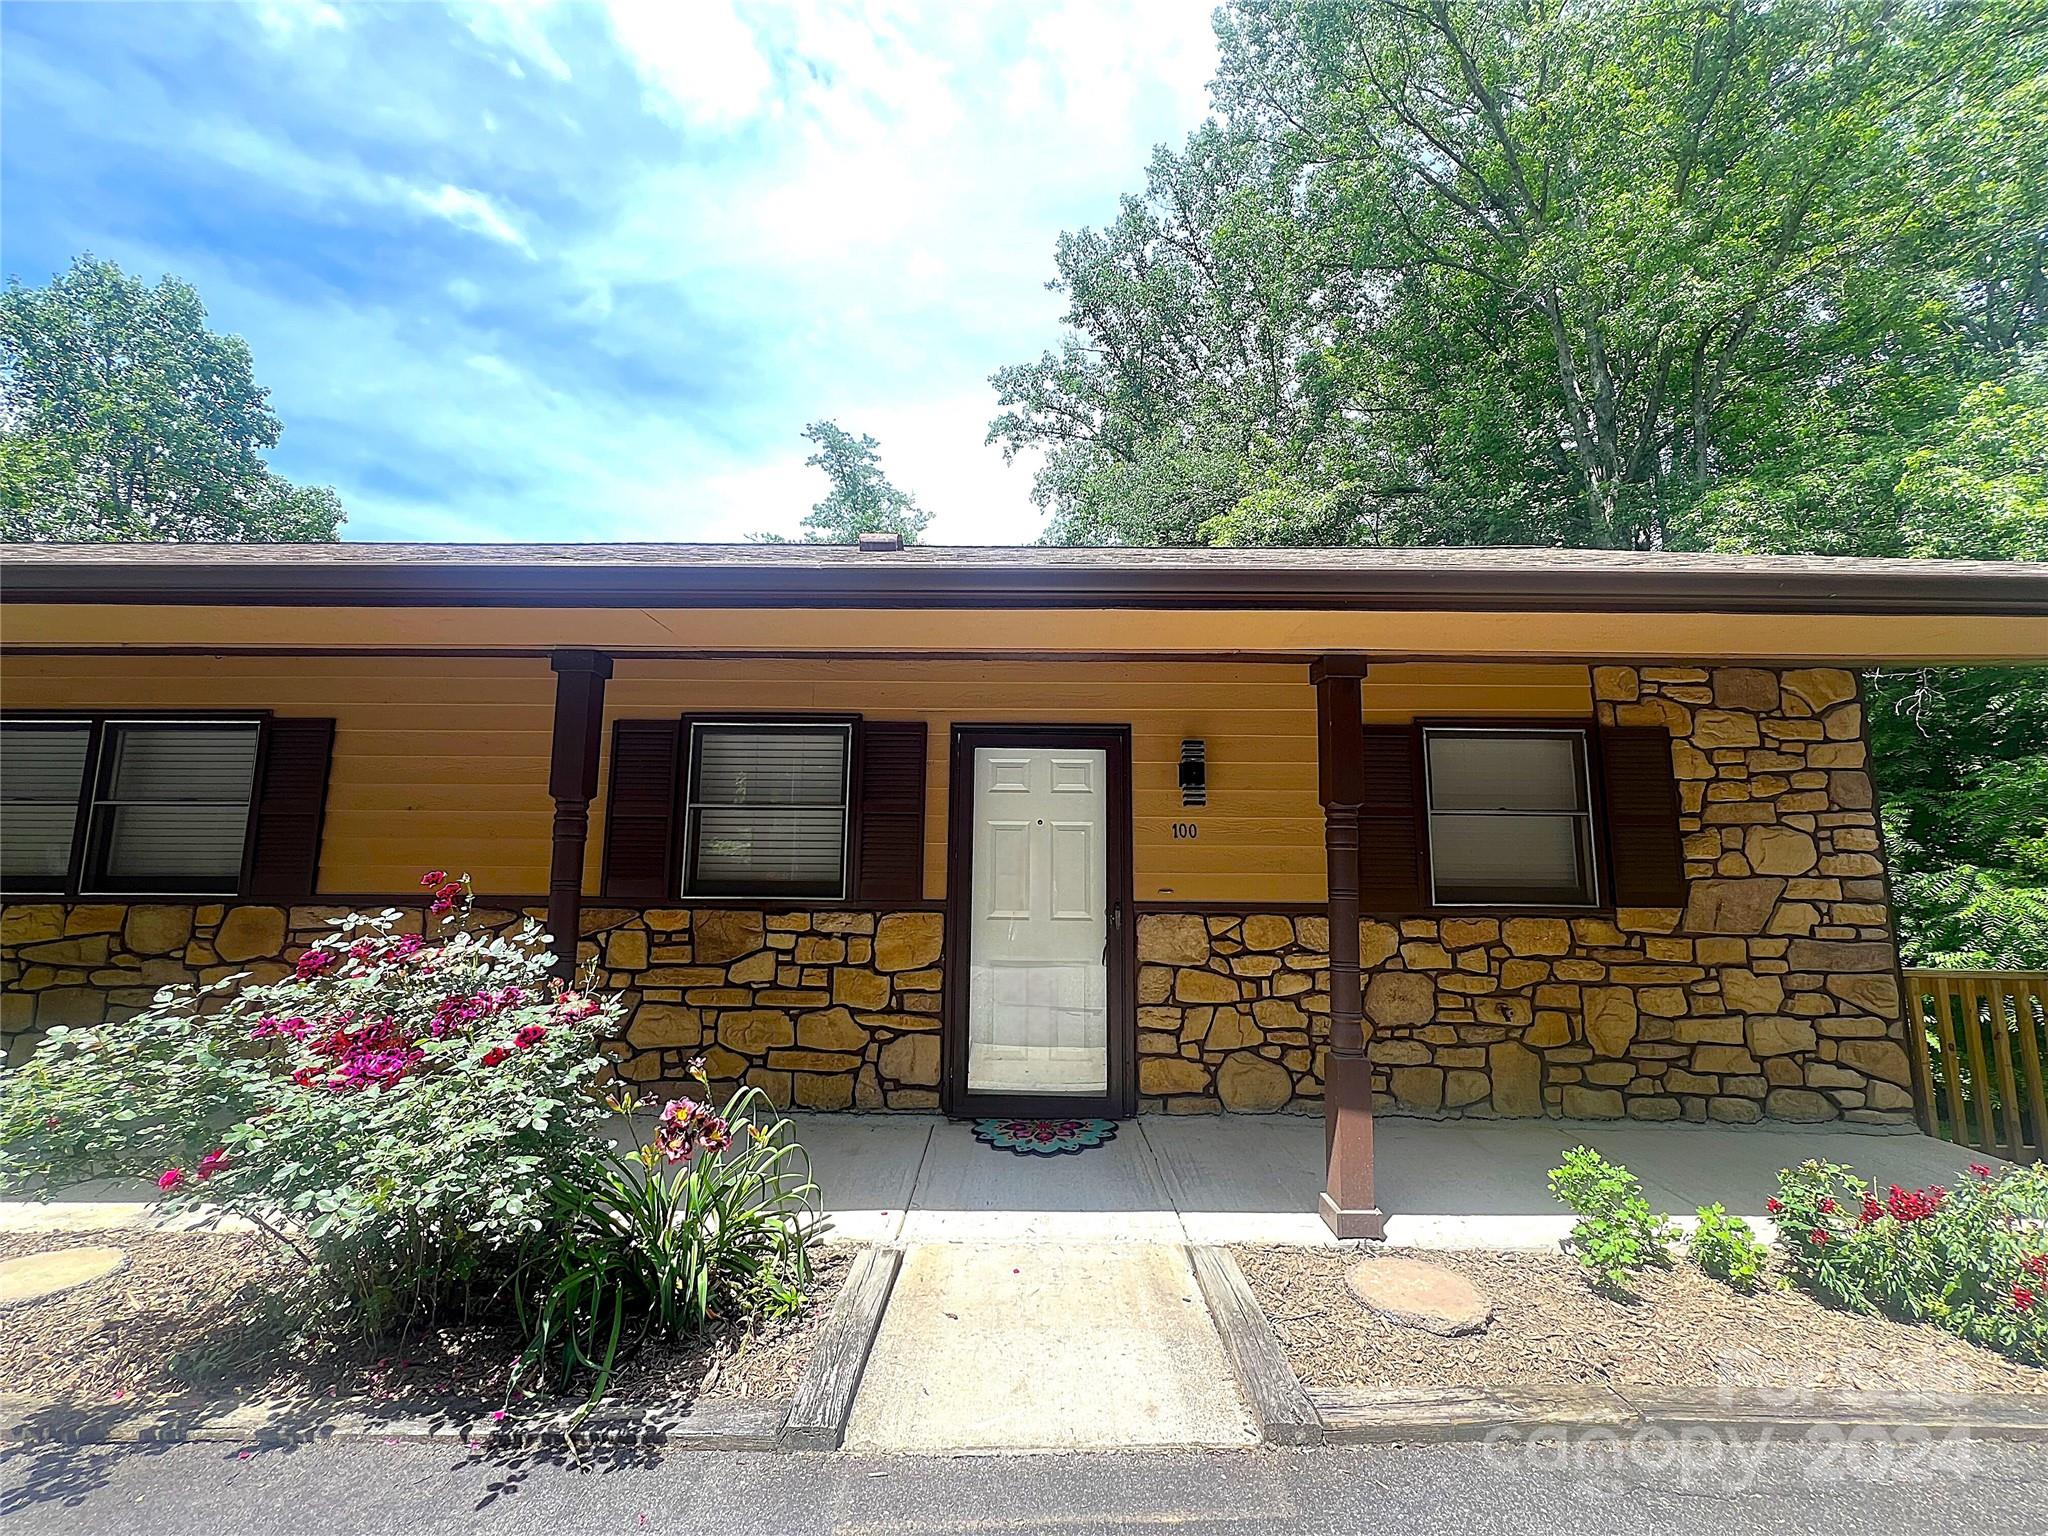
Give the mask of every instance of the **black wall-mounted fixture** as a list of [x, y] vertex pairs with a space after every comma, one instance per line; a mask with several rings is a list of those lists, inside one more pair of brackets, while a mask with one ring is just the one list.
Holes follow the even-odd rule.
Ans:
[[1178, 779], [1183, 807], [1201, 807], [1207, 804], [1206, 743], [1199, 739], [1186, 739], [1181, 743]]

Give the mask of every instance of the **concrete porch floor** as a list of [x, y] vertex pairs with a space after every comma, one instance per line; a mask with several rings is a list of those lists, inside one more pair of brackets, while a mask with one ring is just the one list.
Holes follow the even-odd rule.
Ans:
[[[933, 1117], [834, 1114], [793, 1116], [839, 1240], [907, 1243], [1061, 1241], [1329, 1244], [1336, 1242], [1313, 1209], [1322, 1181], [1322, 1122], [1313, 1116], [1146, 1117], [1121, 1123], [1116, 1141], [1080, 1155], [1021, 1157], [976, 1143], [968, 1126]], [[1375, 1122], [1376, 1182], [1390, 1246], [1548, 1249], [1567, 1233], [1573, 1219], [1547, 1194], [1546, 1175], [1567, 1148], [1586, 1143], [1636, 1172], [1653, 1207], [1682, 1218], [1713, 1200], [1762, 1225], [1777, 1170], [1812, 1158], [1843, 1163], [1884, 1184], [1952, 1183], [1978, 1154], [1922, 1135], [1841, 1130], [1555, 1121], [1442, 1121], [1384, 1118]]]
[[[790, 1116], [808, 1151], [837, 1240], [915, 1244], [959, 1242], [1335, 1243], [1314, 1209], [1322, 1179], [1322, 1121], [1312, 1116], [1149, 1116], [1121, 1123], [1114, 1142], [1074, 1156], [1020, 1156], [976, 1143], [968, 1126], [933, 1116], [833, 1113]], [[1546, 1192], [1546, 1173], [1570, 1146], [1587, 1143], [1637, 1173], [1654, 1208], [1683, 1218], [1715, 1199], [1762, 1226], [1777, 1170], [1813, 1157], [1852, 1165], [1865, 1177], [1914, 1187], [1953, 1182], [1979, 1153], [1920, 1135], [1821, 1128], [1720, 1128], [1681, 1124], [1379, 1118], [1375, 1123], [1377, 1189], [1391, 1246], [1548, 1249], [1567, 1233], [1572, 1219]], [[156, 1191], [146, 1181], [122, 1179], [73, 1186], [51, 1201], [0, 1200], [0, 1231], [79, 1230], [153, 1222]]]

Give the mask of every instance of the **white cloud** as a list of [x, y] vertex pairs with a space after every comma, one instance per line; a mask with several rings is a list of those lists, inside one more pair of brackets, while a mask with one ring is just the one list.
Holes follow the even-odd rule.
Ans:
[[649, 101], [658, 111], [691, 125], [718, 126], [738, 124], [752, 117], [770, 98], [775, 74], [752, 29], [729, 0], [613, 0], [604, 7], [611, 32], [648, 87]]
[[461, 6], [456, 13], [469, 32], [479, 40], [512, 56], [504, 64], [513, 78], [524, 78], [523, 64], [533, 64], [547, 77], [563, 83], [573, 78], [570, 66], [550, 42], [543, 19], [547, 0], [493, 0], [489, 3]]
[[444, 183], [437, 188], [407, 187], [407, 194], [417, 206], [457, 226], [512, 246], [531, 256], [533, 252], [525, 237], [486, 196], [473, 190]]
[[254, 16], [261, 29], [276, 38], [290, 39], [303, 30], [337, 30], [346, 26], [346, 19], [335, 5], [323, 3], [311, 3], [307, 0], [275, 0], [254, 6]]

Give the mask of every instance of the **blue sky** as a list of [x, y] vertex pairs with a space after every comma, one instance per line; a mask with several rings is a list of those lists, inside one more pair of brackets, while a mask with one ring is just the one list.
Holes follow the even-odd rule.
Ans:
[[286, 429], [275, 467], [342, 493], [353, 539], [723, 539], [794, 527], [823, 488], [798, 431], [821, 415], [878, 436], [891, 475], [938, 513], [932, 539], [1002, 543], [1036, 536], [1027, 464], [1008, 468], [981, 442], [995, 402], [986, 375], [1055, 343], [1060, 299], [1044, 290], [1060, 229], [1106, 222], [1159, 141], [1177, 141], [1201, 119], [1215, 51], [1204, 0], [1043, 0], [871, 3], [621, 2], [499, 5], [6, 4], [0, 19], [0, 268], [38, 284], [86, 248], [150, 279], [172, 271], [198, 286], [216, 327], [246, 336]]

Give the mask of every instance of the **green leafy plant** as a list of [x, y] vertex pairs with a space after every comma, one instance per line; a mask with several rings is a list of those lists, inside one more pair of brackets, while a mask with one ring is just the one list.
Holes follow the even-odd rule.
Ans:
[[1742, 1218], [1730, 1216], [1719, 1202], [1697, 1208], [1697, 1224], [1689, 1241], [1689, 1255], [1704, 1272], [1745, 1293], [1758, 1287], [1769, 1252]]
[[198, 989], [167, 988], [133, 1018], [88, 1029], [53, 1031], [34, 1057], [0, 1083], [0, 1188], [50, 1188], [97, 1175], [148, 1175], [167, 1193], [170, 1210], [209, 1208], [246, 1218], [299, 1253], [354, 1327], [371, 1334], [497, 1289], [556, 1213], [551, 1191], [601, 1155], [600, 1040], [616, 1031], [619, 1005], [550, 980], [551, 947], [530, 920], [498, 933], [470, 927], [467, 883], [433, 871], [432, 935], [402, 931], [410, 921], [398, 911], [341, 917], [283, 980], [251, 985], [245, 974]]
[[1650, 1267], [1668, 1267], [1673, 1233], [1669, 1221], [1651, 1212], [1638, 1179], [1624, 1167], [1609, 1162], [1593, 1150], [1582, 1145], [1566, 1152], [1561, 1166], [1549, 1172], [1549, 1191], [1579, 1215], [1569, 1239], [1571, 1248], [1597, 1288], [1616, 1295], [1628, 1295], [1630, 1277]]
[[1810, 1161], [1779, 1174], [1778, 1193], [1766, 1206], [1779, 1225], [1779, 1249], [1795, 1282], [1824, 1300], [1858, 1312], [1879, 1312], [1909, 1321], [1926, 1321], [2028, 1363], [2048, 1366], [2048, 1165], [2012, 1166], [1998, 1171], [1977, 1163], [1954, 1185], [1915, 1189], [1866, 1187], [1843, 1165]]
[[706, 1099], [671, 1099], [660, 1111], [649, 1140], [637, 1115], [649, 1105], [627, 1096], [609, 1106], [624, 1117], [630, 1144], [556, 1182], [547, 1240], [536, 1246], [514, 1289], [529, 1342], [514, 1380], [537, 1375], [559, 1390], [588, 1379], [587, 1408], [601, 1397], [618, 1365], [650, 1340], [673, 1340], [702, 1330], [715, 1321], [785, 1315], [799, 1309], [811, 1271], [809, 1248], [821, 1219], [806, 1153], [757, 1087], [742, 1087], [720, 1108], [712, 1108], [702, 1060], [690, 1064]]

